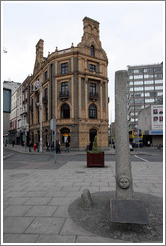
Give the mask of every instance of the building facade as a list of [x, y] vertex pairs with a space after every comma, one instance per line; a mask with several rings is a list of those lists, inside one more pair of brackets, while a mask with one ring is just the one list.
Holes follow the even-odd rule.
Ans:
[[138, 121], [140, 125], [143, 132], [143, 137], [144, 145], [161, 146], [163, 146], [163, 105], [151, 105], [146, 108], [140, 111], [138, 115]]
[[46, 146], [47, 142], [53, 142], [54, 138], [53, 133], [50, 128], [50, 122], [52, 119], [56, 119], [56, 139], [60, 141], [63, 147], [68, 139], [71, 149], [85, 150], [90, 143], [93, 142], [94, 136], [97, 135], [98, 146], [103, 149], [108, 147], [108, 83], [107, 70], [108, 60], [105, 52], [102, 47], [99, 35], [99, 22], [86, 17], [83, 20], [83, 34], [81, 42], [76, 47], [72, 44], [70, 48], [64, 50], [60, 50], [56, 47], [55, 52], [48, 54], [48, 57], [43, 57], [43, 47], [44, 41], [40, 39], [36, 46], [36, 59], [34, 67], [34, 71], [29, 83], [30, 99], [30, 103], [29, 107], [30, 111], [29, 119], [30, 141], [33, 143], [39, 143], [40, 139], [40, 113], [41, 107], [39, 102], [40, 94], [40, 90], [34, 90], [34, 85], [37, 80], [42, 81], [42, 136], [43, 146]]
[[29, 84], [29, 80], [30, 76], [28, 76], [22, 84], [20, 82], [19, 86], [14, 92], [11, 97], [11, 111], [9, 121], [9, 125], [8, 129], [9, 135], [9, 143], [15, 142], [15, 144], [21, 145], [25, 145], [28, 143], [29, 133], [28, 113], [28, 101], [29, 93], [28, 95]]
[[17, 131], [17, 90], [12, 94], [11, 101], [11, 110], [9, 122], [9, 141], [10, 145], [13, 141], [16, 143]]
[[28, 76], [17, 90], [17, 132], [16, 143], [19, 144], [23, 145], [28, 144], [29, 134], [29, 130], [28, 113], [28, 106], [29, 106], [28, 102], [29, 92], [28, 94], [29, 82], [30, 76]]
[[[129, 80], [128, 88], [129, 88], [128, 108], [129, 122], [129, 129], [131, 130], [137, 128], [138, 128], [138, 116], [139, 111], [149, 106], [149, 105], [158, 104], [162, 104], [163, 102], [163, 63], [159, 64], [146, 65], [134, 66], [128, 66]], [[140, 126], [139, 126], [140, 129], [142, 127]]]
[[11, 97], [12, 95], [17, 89], [20, 85], [21, 83], [16, 82], [12, 81], [4, 81], [3, 84], [3, 142], [5, 143], [9, 143], [9, 126], [10, 122], [11, 104]]

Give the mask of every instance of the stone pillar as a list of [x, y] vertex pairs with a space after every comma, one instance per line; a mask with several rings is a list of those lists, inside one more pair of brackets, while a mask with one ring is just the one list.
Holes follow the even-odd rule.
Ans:
[[116, 140], [115, 144], [116, 150], [115, 148], [116, 160], [116, 199], [132, 199], [133, 195], [132, 175], [131, 170], [131, 166], [129, 148], [129, 139], [127, 115], [127, 98], [128, 90], [127, 92], [128, 76], [128, 72], [125, 70], [120, 70], [115, 73], [115, 142]]
[[87, 96], [88, 92], [88, 80], [85, 76], [85, 118], [88, 119], [88, 94]]
[[102, 89], [103, 83], [101, 80], [100, 85], [100, 89], [99, 87], [100, 93], [99, 91], [100, 95], [100, 119], [103, 119], [103, 104], [102, 106], [103, 98], [103, 94], [101, 93], [103, 93]]

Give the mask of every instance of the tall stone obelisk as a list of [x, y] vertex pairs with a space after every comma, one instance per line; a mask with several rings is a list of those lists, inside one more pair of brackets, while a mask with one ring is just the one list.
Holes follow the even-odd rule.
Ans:
[[115, 142], [116, 140], [115, 144], [116, 150], [115, 148], [116, 158], [116, 199], [132, 199], [133, 197], [133, 190], [132, 177], [131, 166], [129, 148], [129, 135], [128, 131], [127, 110], [127, 96], [128, 92], [127, 88], [128, 82], [128, 72], [125, 70], [120, 70], [115, 73]]

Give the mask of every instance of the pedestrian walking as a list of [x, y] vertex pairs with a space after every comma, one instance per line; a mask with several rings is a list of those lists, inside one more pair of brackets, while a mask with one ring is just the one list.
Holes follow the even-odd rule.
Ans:
[[6, 139], [5, 146], [6, 147], [7, 147], [7, 143], [8, 143]]
[[54, 141], [51, 145], [51, 151], [53, 155], [54, 153]]
[[66, 148], [65, 152], [69, 152], [68, 153], [70, 152], [69, 147], [69, 143], [67, 139], [65, 146], [66, 144]]
[[29, 142], [29, 152], [31, 152], [31, 148], [32, 144], [30, 140]]
[[36, 144], [33, 145], [34, 151], [36, 151]]
[[14, 139], [12, 142], [12, 146], [14, 147], [15, 143]]
[[46, 151], [49, 151], [49, 146], [50, 148], [49, 140], [47, 143], [47, 147]]
[[89, 147], [89, 151], [92, 151], [93, 144], [94, 143], [90, 142]]
[[60, 141], [57, 140], [56, 143], [56, 153], [60, 153], [61, 149], [60, 151]]
[[60, 139], [58, 145], [59, 143], [59, 154], [61, 151], [60, 146], [61, 148], [61, 144]]
[[39, 143], [36, 144], [37, 152], [39, 152]]

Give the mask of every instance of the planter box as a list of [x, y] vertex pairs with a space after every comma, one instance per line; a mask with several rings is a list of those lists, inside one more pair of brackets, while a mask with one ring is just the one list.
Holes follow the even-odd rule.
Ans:
[[87, 167], [104, 167], [104, 152], [98, 153], [93, 153], [87, 152]]

